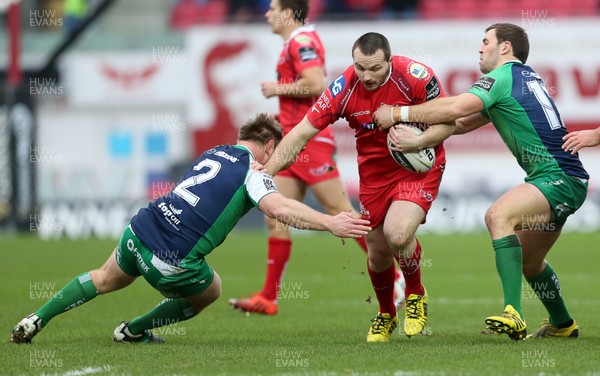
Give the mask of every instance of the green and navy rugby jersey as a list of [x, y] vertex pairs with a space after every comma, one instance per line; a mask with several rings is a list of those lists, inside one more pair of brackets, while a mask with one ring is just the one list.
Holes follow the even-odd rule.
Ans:
[[578, 156], [564, 151], [561, 147], [563, 143], [562, 137], [568, 133], [554, 102], [548, 93], [540, 76], [529, 67], [517, 61], [510, 61], [479, 78], [468, 91], [481, 99], [484, 104], [484, 110], [482, 114], [490, 119], [505, 143], [527, 175], [526, 181], [542, 176], [547, 173], [563, 172], [568, 175], [587, 180], [589, 177]]
[[131, 220], [131, 227], [136, 236], [152, 251], [154, 255], [169, 265], [184, 268], [196, 268], [205, 256], [222, 243], [240, 219], [266, 195], [277, 191], [271, 176], [265, 172], [259, 172], [251, 169], [250, 165], [254, 158], [249, 150], [242, 146], [221, 145], [205, 152], [193, 163], [189, 166], [173, 191], [142, 208]]

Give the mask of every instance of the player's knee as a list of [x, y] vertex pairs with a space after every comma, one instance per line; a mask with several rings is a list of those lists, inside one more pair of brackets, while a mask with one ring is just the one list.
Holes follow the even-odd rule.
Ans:
[[485, 216], [485, 222], [487, 227], [489, 231], [501, 230], [506, 228], [510, 226], [506, 217], [496, 206], [492, 206], [486, 211]]
[[545, 264], [544, 260], [539, 261], [539, 260], [523, 258], [523, 275], [526, 277], [533, 277], [538, 275], [543, 272], [545, 268]]
[[106, 270], [102, 269], [98, 269], [90, 272], [90, 276], [95, 287], [99, 294], [103, 294], [112, 291], [111, 281], [106, 272]]
[[413, 235], [411, 234], [399, 232], [393, 232], [395, 233], [386, 234], [386, 238], [389, 245], [392, 250], [397, 251], [402, 255], [411, 243], [413, 239]]
[[214, 276], [213, 281], [207, 290], [205, 290], [205, 299], [211, 303], [217, 300], [221, 295], [221, 280], [218, 274], [215, 272]]

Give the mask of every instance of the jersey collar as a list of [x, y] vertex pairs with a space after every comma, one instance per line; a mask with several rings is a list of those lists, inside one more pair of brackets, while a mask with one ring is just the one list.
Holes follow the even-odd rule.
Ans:
[[302, 26], [299, 27], [293, 31], [292, 32], [289, 37], [288, 40], [289, 41], [295, 37], [299, 34], [303, 32], [314, 32], [315, 30], [315, 26], [311, 24], [310, 25]]
[[392, 68], [392, 63], [390, 60], [390, 67], [388, 75], [384, 81], [379, 87], [379, 88], [383, 86], [387, 83], [391, 76], [393, 67]]
[[251, 160], [256, 160], [253, 154], [250, 149], [249, 149], [245, 146], [237, 144], [233, 147], [245, 150], [249, 153]]
[[513, 59], [508, 61], [503, 64], [504, 65], [511, 63], [516, 63], [522, 65], [523, 65], [525, 64], [521, 62], [521, 61], [517, 59]]

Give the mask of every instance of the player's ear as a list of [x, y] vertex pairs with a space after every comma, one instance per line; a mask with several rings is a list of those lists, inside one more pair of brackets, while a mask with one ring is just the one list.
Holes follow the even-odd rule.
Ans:
[[503, 41], [502, 44], [501, 51], [503, 54], [508, 53], [512, 51], [512, 45], [510, 41]]
[[274, 139], [270, 139], [265, 146], [265, 150], [264, 151], [266, 156], [270, 158], [274, 151], [276, 147], [276, 144]]

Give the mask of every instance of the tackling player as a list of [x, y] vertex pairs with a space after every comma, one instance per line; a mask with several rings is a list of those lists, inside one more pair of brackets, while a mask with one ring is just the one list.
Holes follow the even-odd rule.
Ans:
[[[309, 0], [272, 0], [265, 15], [273, 33], [281, 36], [285, 43], [277, 64], [277, 81], [261, 83], [262, 94], [267, 98], [277, 97], [279, 101], [279, 119], [286, 134], [299, 122], [325, 89], [325, 50], [313, 25], [306, 25], [306, 19], [309, 8]], [[330, 128], [325, 128], [300, 152], [295, 161], [289, 168], [278, 173], [274, 178], [280, 193], [287, 197], [302, 201], [309, 187], [325, 212], [334, 215], [343, 211], [356, 213], [349, 199], [345, 188], [342, 182], [334, 159], [335, 147], [333, 132]], [[247, 298], [229, 300], [229, 304], [243, 311], [273, 315], [278, 312], [277, 296], [279, 288], [282, 284], [284, 271], [291, 254], [292, 240], [288, 227], [272, 218], [266, 217], [268, 228], [268, 258], [266, 276], [262, 290]], [[396, 284], [397, 304], [401, 303], [404, 298], [404, 291], [400, 284]], [[364, 238], [356, 239], [363, 250], [367, 251]], [[396, 269], [396, 281], [400, 282], [401, 273]]]
[[563, 138], [567, 132], [557, 108], [545, 87], [541, 76], [525, 64], [529, 53], [529, 41], [524, 29], [514, 24], [500, 23], [488, 27], [479, 51], [481, 76], [467, 92], [455, 97], [437, 99], [424, 104], [393, 109], [393, 122], [389, 116], [390, 108], [381, 108], [374, 117], [381, 130], [386, 128], [396, 121], [446, 122], [456, 120], [458, 133], [464, 133], [480, 127], [491, 121], [527, 176], [524, 183], [508, 191], [488, 209], [485, 218], [495, 252], [497, 269], [501, 280], [504, 294], [504, 313], [500, 316], [490, 316], [485, 321], [489, 328], [499, 333], [506, 333], [513, 340], [525, 339], [526, 327], [521, 308], [521, 272], [541, 300], [550, 317], [544, 320], [541, 328], [526, 337], [578, 337], [578, 325], [569, 314], [562, 297], [557, 275], [545, 258], [558, 237], [565, 222], [583, 203], [586, 197], [589, 177], [578, 156], [562, 149]]
[[327, 230], [339, 237], [362, 237], [369, 231], [368, 222], [344, 212], [334, 217], [320, 213], [297, 201], [286, 198], [278, 192], [270, 175], [251, 166], [256, 162], [266, 164], [283, 135], [281, 125], [267, 114], [260, 114], [240, 128], [237, 145], [221, 145], [206, 151], [189, 167], [173, 191], [151, 203], [132, 218], [116, 248], [102, 268], [81, 274], [73, 279], [42, 307], [19, 322], [11, 332], [11, 342], [28, 343], [54, 317], [91, 300], [98, 295], [118, 290], [131, 284], [139, 275], [167, 298], [149, 312], [128, 322], [123, 322], [113, 331], [113, 340], [120, 342], [163, 342], [162, 338], [153, 335], [150, 329], [178, 322], [192, 318], [218, 298], [221, 291], [220, 278], [205, 260], [206, 256], [222, 243], [241, 217], [255, 206], [268, 216], [277, 217], [289, 225], [317, 230]]
[[383, 132], [373, 126], [372, 114], [383, 104], [398, 106], [424, 102], [445, 94], [438, 79], [430, 68], [409, 58], [401, 56], [392, 56], [389, 42], [382, 34], [368, 33], [357, 39], [352, 48], [353, 65], [347, 68], [342, 75], [335, 79], [308, 112], [302, 121], [287, 134], [266, 167], [271, 173], [276, 173], [292, 162], [304, 145], [340, 118], [345, 118], [355, 133], [357, 142], [361, 211], [363, 218], [370, 220], [374, 229], [366, 238], [368, 249], [368, 271], [379, 305], [379, 311], [373, 320], [367, 336], [367, 342], [387, 342], [398, 323], [393, 297], [393, 290], [395, 274], [394, 256], [401, 258], [399, 263], [406, 281], [406, 291], [404, 333], [408, 336], [418, 335], [424, 328], [427, 321], [427, 293], [421, 282], [420, 271], [421, 247], [415, 236], [418, 226], [425, 221], [426, 214], [437, 195], [445, 163], [444, 151], [441, 141], [454, 132], [454, 124], [421, 125], [425, 130], [418, 138], [415, 150], [427, 147], [435, 147], [437, 159], [433, 168], [425, 174], [413, 173], [400, 167], [390, 155], [387, 145], [387, 131]]

